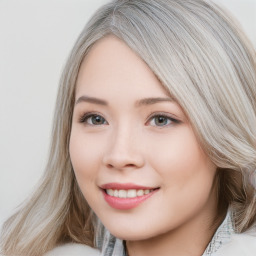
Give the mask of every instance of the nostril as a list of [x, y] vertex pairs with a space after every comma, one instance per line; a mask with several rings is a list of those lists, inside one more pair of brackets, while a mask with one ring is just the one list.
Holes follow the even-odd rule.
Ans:
[[134, 164], [126, 164], [122, 166], [117, 167], [117, 166], [111, 164], [107, 164], [107, 167], [111, 169], [114, 168], [133, 168], [137, 166]]
[[136, 165], [132, 164], [127, 164], [126, 167], [134, 167]]
[[118, 152], [113, 150], [108, 154], [105, 155], [103, 159], [103, 163], [107, 168], [111, 169], [115, 168], [113, 169], [134, 168], [138, 168], [144, 165], [144, 160], [141, 154], [130, 154], [123, 152], [118, 151]]

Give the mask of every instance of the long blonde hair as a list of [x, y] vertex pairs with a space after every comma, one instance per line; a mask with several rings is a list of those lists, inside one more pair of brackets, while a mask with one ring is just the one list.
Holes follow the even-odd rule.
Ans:
[[219, 211], [226, 210], [228, 205], [232, 208], [234, 228], [238, 232], [243, 232], [252, 227], [256, 220], [255, 172], [256, 168], [256, 70], [255, 51], [235, 22], [226, 12], [208, 0], [118, 0], [105, 5], [96, 12], [79, 37], [70, 55], [62, 76], [56, 106], [50, 155], [44, 175], [36, 191], [4, 225], [1, 240], [3, 255], [13, 255], [40, 256], [58, 244], [70, 241], [94, 246], [96, 218], [80, 191], [73, 172], [68, 149], [74, 101], [76, 81], [81, 63], [95, 42], [105, 36], [111, 34], [121, 39], [142, 58], [155, 74], [164, 86], [177, 101], [189, 117], [197, 137], [206, 153], [218, 167], [218, 189]]

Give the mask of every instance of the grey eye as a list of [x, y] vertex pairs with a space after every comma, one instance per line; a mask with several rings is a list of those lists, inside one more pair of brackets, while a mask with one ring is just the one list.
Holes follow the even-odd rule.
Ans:
[[150, 124], [150, 125], [157, 126], [164, 126], [168, 125], [172, 122], [169, 117], [158, 115], [160, 116], [156, 116], [151, 119]]
[[90, 119], [90, 122], [88, 123], [95, 125], [101, 125], [106, 123], [106, 120], [102, 117], [98, 115], [95, 115], [91, 116], [89, 119], [88, 117], [88, 122]]
[[91, 125], [102, 125], [107, 124], [107, 122], [102, 116], [95, 114], [88, 114], [90, 115], [85, 115], [81, 118], [80, 122], [83, 123]]

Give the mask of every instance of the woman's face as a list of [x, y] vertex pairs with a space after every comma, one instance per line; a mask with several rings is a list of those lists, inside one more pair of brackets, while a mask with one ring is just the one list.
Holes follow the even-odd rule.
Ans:
[[121, 239], [134, 240], [145, 239], [188, 226], [210, 218], [215, 214], [216, 206], [214, 183], [216, 167], [201, 149], [187, 117], [181, 108], [168, 94], [162, 87], [160, 82], [146, 64], [127, 46], [117, 38], [109, 36], [95, 43], [82, 64], [78, 77], [70, 143], [70, 155], [77, 181], [84, 196], [93, 210], [110, 232]]

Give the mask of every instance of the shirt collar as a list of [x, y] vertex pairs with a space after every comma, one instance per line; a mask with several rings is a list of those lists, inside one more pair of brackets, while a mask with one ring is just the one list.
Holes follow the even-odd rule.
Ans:
[[201, 256], [212, 256], [225, 244], [231, 241], [231, 237], [234, 232], [234, 231], [231, 218], [231, 213], [229, 210], [224, 220], [215, 233], [211, 241], [208, 245], [203, 255]]
[[[205, 251], [202, 256], [214, 256], [220, 248], [231, 240], [231, 237], [234, 232], [233, 225], [232, 226], [231, 214], [229, 210], [224, 220], [215, 233], [211, 241], [208, 245]], [[97, 247], [101, 249], [101, 256], [126, 256], [125, 248], [123, 242], [123, 240], [118, 239], [113, 236], [104, 228], [102, 224], [101, 223], [100, 236], [104, 239], [99, 239], [95, 242], [97, 242]]]

